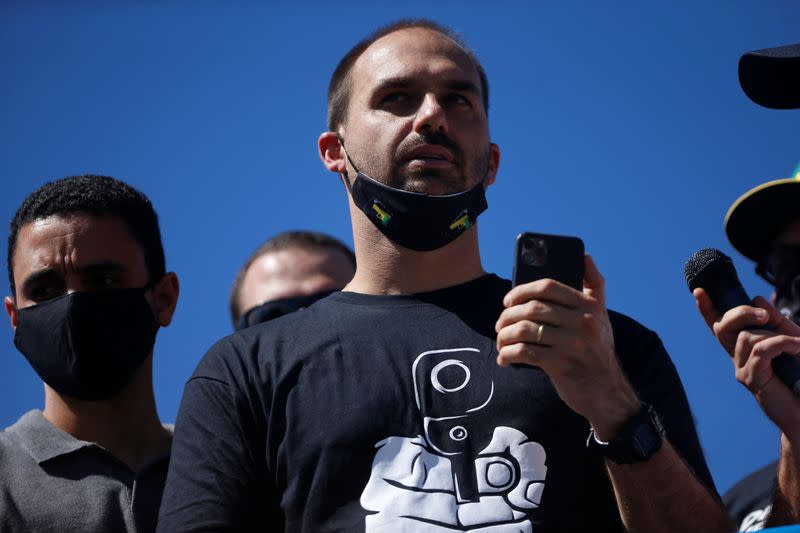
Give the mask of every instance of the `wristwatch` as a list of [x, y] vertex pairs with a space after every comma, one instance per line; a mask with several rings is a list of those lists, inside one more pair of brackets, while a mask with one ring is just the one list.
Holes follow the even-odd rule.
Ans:
[[659, 450], [666, 434], [665, 429], [658, 415], [651, 404], [643, 404], [642, 409], [626, 421], [620, 429], [616, 437], [608, 442], [600, 441], [592, 427], [587, 440], [587, 447], [594, 447], [605, 457], [618, 464], [630, 464], [646, 461]]

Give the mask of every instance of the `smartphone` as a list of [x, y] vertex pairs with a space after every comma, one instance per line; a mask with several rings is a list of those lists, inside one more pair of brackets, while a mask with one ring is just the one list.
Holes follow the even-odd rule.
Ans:
[[583, 287], [584, 269], [584, 243], [580, 238], [572, 236], [558, 235], [525, 232], [518, 235], [516, 240], [514, 266], [513, 270], [512, 283], [514, 287], [518, 285], [545, 278], [553, 279], [572, 287], [580, 291]]

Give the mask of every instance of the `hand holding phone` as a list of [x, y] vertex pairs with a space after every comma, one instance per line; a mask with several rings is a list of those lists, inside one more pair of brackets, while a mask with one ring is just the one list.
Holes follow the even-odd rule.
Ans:
[[[588, 420], [599, 437], [613, 437], [620, 424], [642, 407], [641, 403], [623, 371], [615, 353], [613, 330], [605, 303], [605, 281], [590, 256], [585, 256], [583, 242], [577, 237], [523, 232], [517, 237], [513, 278], [514, 288], [504, 298], [504, 310], [496, 323], [498, 362], [501, 366], [524, 364], [538, 367], [547, 374], [560, 397], [573, 410]], [[547, 278], [557, 280], [558, 284], [533, 284], [529, 282]], [[620, 409], [608, 409], [607, 405], [616, 405]]]

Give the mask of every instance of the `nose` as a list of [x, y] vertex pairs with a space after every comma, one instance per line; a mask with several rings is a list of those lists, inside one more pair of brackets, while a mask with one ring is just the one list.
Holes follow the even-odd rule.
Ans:
[[426, 129], [428, 133], [433, 132], [438, 132], [447, 133], [447, 122], [445, 110], [442, 106], [437, 96], [432, 93], [427, 93], [424, 98], [415, 116], [413, 126], [415, 133], [422, 134]]

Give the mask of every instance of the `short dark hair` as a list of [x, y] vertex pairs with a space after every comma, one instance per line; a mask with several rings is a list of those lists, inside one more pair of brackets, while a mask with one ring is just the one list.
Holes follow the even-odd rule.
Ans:
[[27, 197], [18, 209], [10, 224], [8, 243], [8, 275], [12, 296], [16, 297], [12, 263], [20, 230], [28, 223], [53, 216], [68, 216], [83, 213], [95, 216], [112, 216], [121, 219], [132, 236], [142, 247], [150, 281], [160, 279], [166, 272], [165, 257], [157, 215], [150, 201], [144, 194], [125, 183], [112, 177], [88, 174], [79, 176], [72, 176], [46, 183]]
[[231, 290], [229, 304], [230, 312], [234, 327], [238, 324], [241, 315], [240, 308], [240, 290], [246, 273], [255, 260], [264, 255], [289, 249], [301, 249], [313, 251], [328, 249], [340, 252], [350, 261], [355, 269], [356, 261], [354, 253], [349, 247], [339, 240], [329, 235], [312, 231], [287, 231], [274, 236], [259, 246], [250, 256], [238, 272]]
[[402, 19], [380, 28], [359, 42], [342, 58], [335, 69], [331, 78], [328, 90], [328, 103], [327, 126], [329, 131], [335, 131], [338, 126], [344, 122], [347, 115], [349, 103], [351, 86], [350, 72], [357, 59], [377, 40], [389, 34], [403, 29], [416, 28], [428, 29], [440, 33], [453, 41], [462, 48], [475, 65], [480, 78], [483, 104], [487, 115], [489, 108], [489, 90], [488, 79], [482, 65], [474, 53], [457, 33], [446, 27], [428, 19]]

